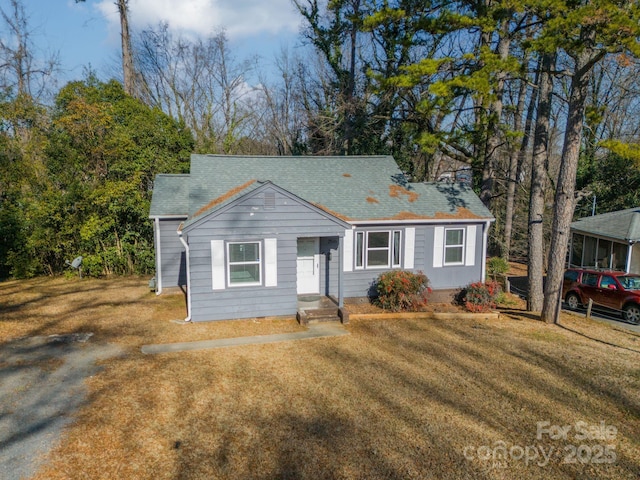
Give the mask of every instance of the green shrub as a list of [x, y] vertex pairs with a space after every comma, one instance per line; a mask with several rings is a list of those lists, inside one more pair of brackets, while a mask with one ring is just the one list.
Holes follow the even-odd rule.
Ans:
[[493, 257], [488, 260], [487, 264], [487, 268], [489, 276], [495, 281], [497, 276], [501, 276], [507, 273], [509, 269], [509, 263], [505, 258], [501, 257]]
[[469, 312], [478, 313], [487, 312], [496, 308], [496, 303], [498, 296], [502, 291], [500, 285], [494, 281], [484, 283], [480, 282], [473, 283], [467, 286], [461, 293], [461, 303]]
[[428, 296], [431, 292], [428, 278], [422, 272], [414, 273], [408, 271], [395, 270], [383, 273], [375, 281], [377, 296], [373, 302], [375, 304], [386, 310], [395, 312], [402, 311], [416, 311], [426, 306], [428, 300]]

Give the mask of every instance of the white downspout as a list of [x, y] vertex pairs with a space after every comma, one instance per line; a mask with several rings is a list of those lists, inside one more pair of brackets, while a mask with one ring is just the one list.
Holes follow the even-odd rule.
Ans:
[[154, 234], [154, 238], [156, 242], [155, 246], [156, 256], [156, 295], [160, 295], [162, 292], [162, 274], [161, 267], [162, 263], [161, 252], [161, 247], [160, 220], [156, 217], [154, 220], [154, 225], [155, 229]]
[[483, 257], [481, 275], [481, 281], [484, 283], [486, 280], [486, 256], [488, 241], [488, 230], [492, 221], [486, 221], [484, 230], [483, 235], [483, 247], [482, 251], [483, 253]]
[[191, 300], [190, 277], [190, 263], [189, 252], [190, 254], [189, 246], [182, 236], [182, 230], [178, 228], [177, 233], [179, 238], [185, 249], [186, 274], [187, 280], [187, 317], [183, 320], [186, 322], [191, 322]]

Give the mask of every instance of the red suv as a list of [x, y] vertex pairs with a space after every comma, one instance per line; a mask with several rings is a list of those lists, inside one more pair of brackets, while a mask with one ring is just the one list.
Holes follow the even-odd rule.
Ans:
[[575, 309], [587, 303], [590, 298], [595, 305], [622, 313], [624, 320], [637, 325], [640, 321], [640, 275], [609, 271], [600, 271], [577, 269], [569, 269], [564, 273], [563, 290], [563, 298], [570, 309]]

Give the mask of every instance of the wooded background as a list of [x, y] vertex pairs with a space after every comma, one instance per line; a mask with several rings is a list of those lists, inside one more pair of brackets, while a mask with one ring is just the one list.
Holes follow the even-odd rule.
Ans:
[[[284, 50], [276, 60], [279, 75], [260, 77], [263, 59], [235, 57], [223, 32], [196, 40], [174, 36], [166, 23], [140, 31], [128, 31], [128, 0], [116, 0], [122, 27], [122, 67], [109, 80], [88, 69], [84, 77], [51, 92], [59, 67], [55, 56], [40, 55], [31, 40], [31, 28], [21, 0], [12, 0], [0, 13], [0, 277], [57, 274], [68, 268], [64, 262], [82, 254], [88, 275], [153, 273], [153, 239], [148, 210], [154, 174], [188, 172], [189, 153], [292, 155], [392, 155], [414, 181], [434, 181], [443, 163], [462, 162], [472, 166], [474, 188], [496, 218], [490, 237], [490, 254], [529, 262], [529, 306], [549, 317], [564, 267], [570, 220], [595, 213], [638, 206], [640, 179], [639, 112], [639, 53], [640, 13], [638, 1], [484, 0], [473, 1], [375, 0], [292, 0], [305, 24], [298, 49]], [[542, 293], [542, 275], [548, 273], [547, 296]]]

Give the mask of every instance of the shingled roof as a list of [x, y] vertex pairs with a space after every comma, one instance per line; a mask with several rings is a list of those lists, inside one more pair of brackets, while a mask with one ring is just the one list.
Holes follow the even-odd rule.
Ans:
[[150, 217], [173, 216], [188, 216], [189, 212], [189, 186], [190, 174], [159, 174], [155, 177], [150, 212]]
[[[332, 156], [326, 157], [296, 156], [286, 157], [199, 155], [192, 155], [188, 197], [188, 213], [191, 219], [220, 208], [268, 181], [333, 215], [352, 222], [390, 220], [467, 219], [493, 220], [492, 215], [480, 201], [471, 188], [463, 185], [438, 183], [409, 183], [391, 156]], [[156, 183], [152, 211], [157, 212], [161, 206], [172, 202], [159, 197], [175, 196], [179, 181], [172, 185], [164, 180]], [[175, 189], [171, 192], [164, 192], [171, 186]], [[173, 205], [172, 212], [178, 209]]]
[[571, 227], [574, 231], [593, 235], [597, 235], [630, 242], [640, 241], [640, 207], [601, 214], [583, 218], [572, 223]]

